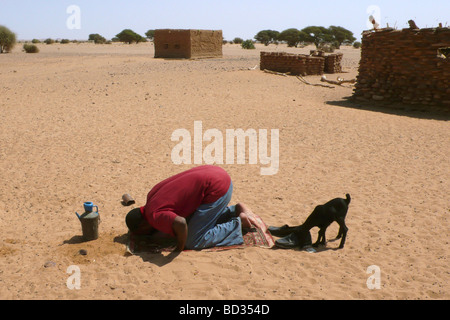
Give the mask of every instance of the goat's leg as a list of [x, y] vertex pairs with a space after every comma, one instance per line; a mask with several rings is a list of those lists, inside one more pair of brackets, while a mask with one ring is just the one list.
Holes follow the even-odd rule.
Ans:
[[319, 230], [319, 235], [320, 233], [322, 237], [321, 244], [324, 245], [326, 244], [326, 235], [325, 237], [326, 229], [328, 228], [324, 227], [326, 228], [323, 228]]
[[325, 232], [326, 232], [326, 228], [321, 228], [318, 233], [318, 237], [316, 242], [313, 246], [317, 247], [319, 245], [325, 245], [326, 241]]
[[316, 247], [320, 244], [321, 240], [321, 234], [319, 230], [317, 241], [313, 244], [313, 247]]
[[341, 249], [343, 248], [345, 243], [346, 237], [348, 230], [348, 228], [345, 223], [345, 219], [344, 218], [341, 218], [337, 219], [337, 221], [338, 225], [339, 223], [340, 228], [339, 232], [340, 234], [342, 229], [342, 238], [339, 247]]
[[343, 235], [343, 229], [340, 227], [337, 235], [335, 239], [340, 239]]

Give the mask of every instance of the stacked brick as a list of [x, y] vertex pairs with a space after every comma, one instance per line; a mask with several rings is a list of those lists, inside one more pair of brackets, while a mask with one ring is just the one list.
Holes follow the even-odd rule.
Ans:
[[446, 48], [450, 47], [450, 28], [429, 28], [425, 29], [406, 29], [400, 30], [386, 29], [374, 32], [364, 32], [362, 39], [362, 48], [359, 72], [355, 86], [354, 97], [359, 100], [372, 100], [388, 102], [397, 102], [412, 105], [431, 106], [443, 106], [446, 111], [450, 111], [450, 58], [440, 52], [446, 52]]
[[324, 74], [325, 58], [299, 54], [292, 54], [281, 52], [261, 52], [260, 57], [260, 69], [263, 70], [265, 69], [283, 73], [289, 73], [293, 75], [319, 75]]
[[341, 63], [342, 63], [343, 54], [342, 53], [338, 53], [336, 54], [332, 54], [325, 56], [325, 61], [324, 72], [327, 73], [333, 74], [334, 73], [341, 73], [342, 71], [342, 67]]

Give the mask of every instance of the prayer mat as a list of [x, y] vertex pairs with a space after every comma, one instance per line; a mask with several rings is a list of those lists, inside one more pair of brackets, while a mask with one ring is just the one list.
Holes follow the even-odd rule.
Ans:
[[[160, 232], [158, 232], [152, 235], [140, 235], [138, 236], [129, 234], [127, 248], [127, 252], [133, 255], [143, 253], [156, 253], [172, 251], [176, 248], [176, 240], [172, 237]], [[274, 245], [274, 240], [266, 225], [260, 217], [254, 214], [253, 215], [254, 219], [258, 221], [261, 227], [262, 228], [252, 227], [253, 228], [243, 230], [243, 244], [239, 245], [214, 247], [212, 248], [202, 249], [202, 251], [219, 251], [240, 248], [253, 247], [272, 248]], [[184, 250], [188, 252], [192, 250]]]

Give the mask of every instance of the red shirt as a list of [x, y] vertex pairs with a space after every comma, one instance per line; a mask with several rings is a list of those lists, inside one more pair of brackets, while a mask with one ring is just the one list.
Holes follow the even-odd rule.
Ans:
[[152, 227], [167, 234], [174, 236], [172, 225], [177, 215], [186, 218], [196, 211], [197, 208], [202, 204], [215, 202], [227, 193], [231, 183], [231, 179], [227, 172], [222, 168], [210, 165], [203, 165], [177, 174], [155, 185], [148, 194], [146, 206], [141, 207], [142, 214]]

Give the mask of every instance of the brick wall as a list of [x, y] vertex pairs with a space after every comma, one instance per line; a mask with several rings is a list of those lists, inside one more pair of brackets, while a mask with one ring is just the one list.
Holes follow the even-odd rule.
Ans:
[[315, 57], [306, 55], [296, 54], [292, 54], [281, 52], [261, 52], [260, 57], [260, 69], [263, 70], [265, 69], [273, 71], [285, 73], [289, 72], [293, 75], [319, 75], [323, 74], [324, 70], [325, 59], [322, 57]]
[[282, 52], [261, 52], [260, 57], [260, 69], [263, 70], [265, 69], [278, 72], [286, 73], [288, 72], [293, 75], [321, 75], [324, 73], [337, 73], [342, 72], [341, 63], [343, 57], [342, 53], [326, 55], [326, 57], [322, 51], [312, 51], [310, 55], [298, 54], [293, 54]]
[[432, 106], [444, 106], [445, 110], [450, 111], [450, 58], [437, 54], [440, 48], [450, 47], [450, 28], [430, 28], [426, 29], [410, 29], [396, 30], [388, 29], [377, 31], [368, 31], [363, 33], [360, 65], [354, 92], [354, 97], [359, 100], [372, 100], [388, 102], [398, 102], [411, 105]]

